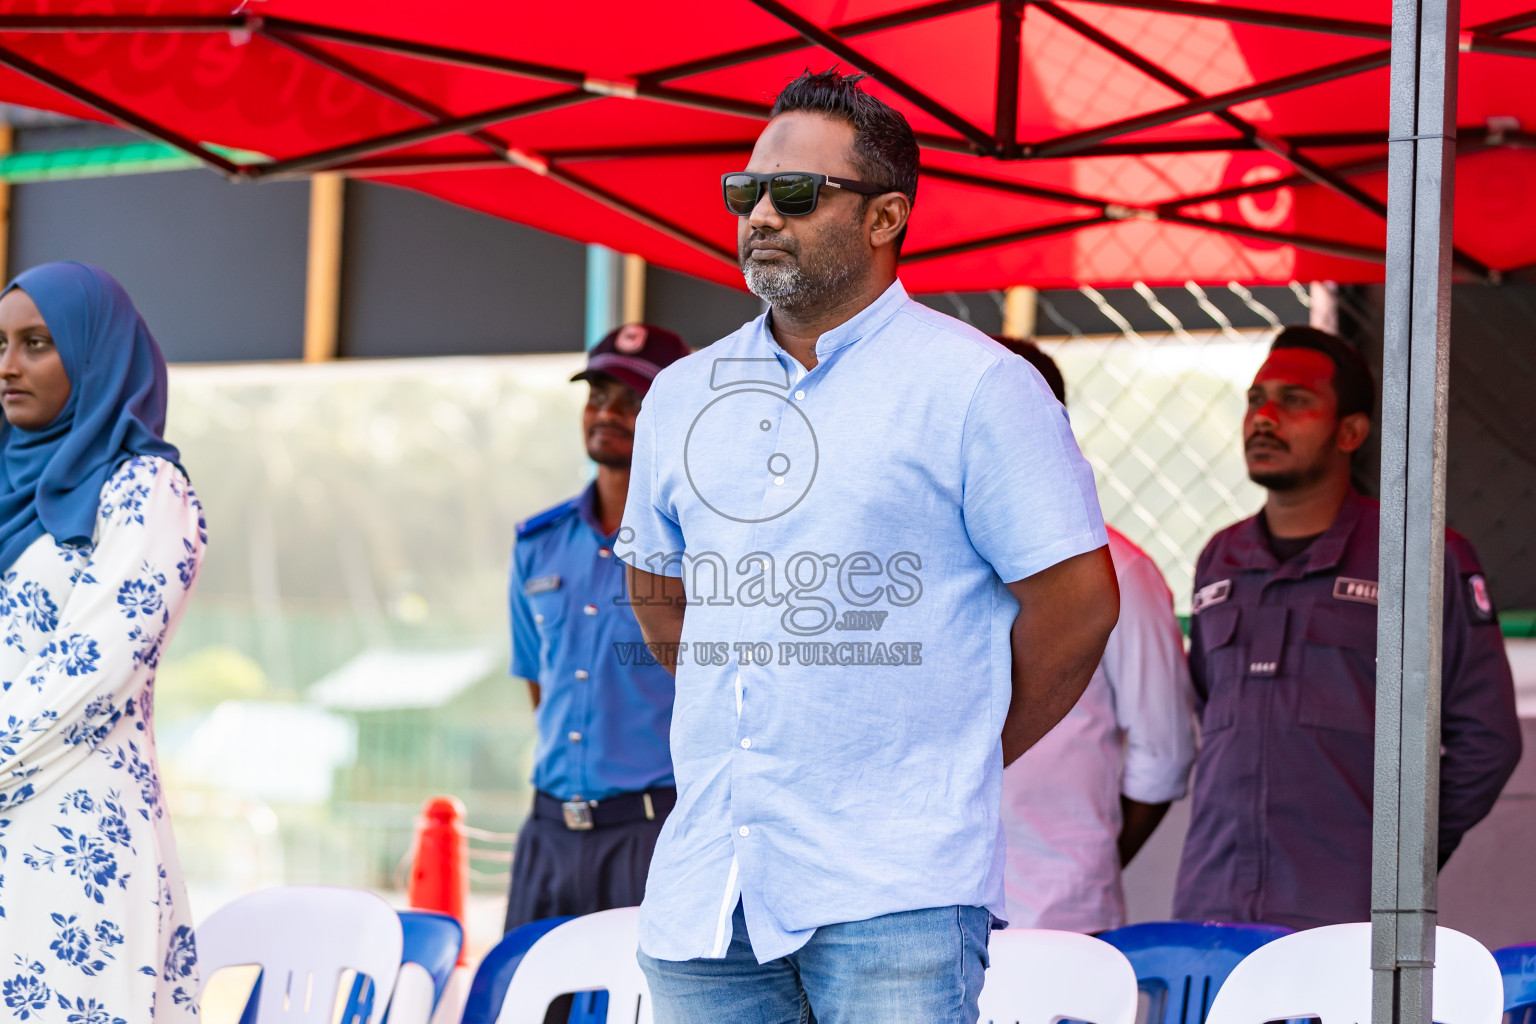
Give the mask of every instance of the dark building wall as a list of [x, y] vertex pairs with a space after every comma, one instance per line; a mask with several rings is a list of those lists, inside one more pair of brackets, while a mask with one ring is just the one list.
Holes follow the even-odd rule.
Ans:
[[[1531, 432], [1529, 396], [1536, 387], [1536, 284], [1514, 283], [1497, 286], [1463, 284], [1453, 285], [1448, 406], [1446, 522], [1474, 543], [1495, 601], [1503, 609], [1536, 609], [1536, 538], [1529, 525], [1536, 506], [1536, 435]], [[1382, 360], [1382, 288], [1375, 285], [1341, 291], [1341, 333], [1360, 347], [1380, 383]], [[1380, 465], [1379, 415], [1357, 472], [1362, 490], [1378, 494]]]
[[64, 149], [143, 143], [145, 138], [131, 131], [111, 125], [85, 122], [67, 122], [62, 124], [16, 129], [13, 138], [13, 147], [18, 152], [49, 152]]
[[374, 357], [580, 351], [583, 343], [585, 271], [585, 246], [543, 232], [461, 208], [416, 192], [363, 182], [349, 182], [344, 217], [341, 355]]
[[[9, 255], [13, 273], [43, 262], [71, 259], [97, 264], [116, 276], [128, 291], [171, 362], [298, 358], [302, 352], [308, 193], [305, 183], [234, 186], [202, 170], [19, 185], [13, 188]], [[18, 131], [18, 149], [33, 150], [81, 147], [140, 140], [114, 128], [84, 126]]]
[[1536, 506], [1536, 434], [1532, 431], [1531, 396], [1536, 393], [1536, 284], [1511, 284], [1501, 286], [1457, 285], [1453, 289], [1447, 476], [1447, 522], [1476, 544], [1495, 600], [1504, 608], [1536, 608], [1536, 539], [1531, 527]]
[[762, 309], [761, 301], [750, 293], [658, 267], [648, 267], [646, 275], [645, 314], [647, 322], [678, 332], [691, 348], [700, 348], [728, 335], [759, 315]]

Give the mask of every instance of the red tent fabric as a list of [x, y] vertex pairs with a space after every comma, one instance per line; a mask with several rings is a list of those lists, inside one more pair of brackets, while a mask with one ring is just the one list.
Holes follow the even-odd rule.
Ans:
[[[421, 190], [457, 203], [739, 287], [734, 224], [718, 197], [718, 173], [743, 166], [775, 91], [802, 69], [837, 65], [870, 73], [868, 88], [906, 113], [922, 140], [924, 169], [902, 275], [912, 290], [1204, 281], [1379, 280], [1383, 270], [1389, 4], [1383, 0], [1246, 0], [1250, 6], [1169, 0], [680, 0], [659, 4], [596, 0], [581, 5], [500, 0], [459, 0], [434, 8], [415, 0], [179, 0], [6, 0], [0, 4], [0, 100], [124, 123], [188, 149], [230, 177], [263, 181], [328, 169]], [[1495, 281], [1536, 263], [1536, 120], [1536, 11], [1531, 0], [1463, 0], [1455, 237], [1460, 276]], [[273, 163], [237, 168], [203, 143], [263, 152]]]

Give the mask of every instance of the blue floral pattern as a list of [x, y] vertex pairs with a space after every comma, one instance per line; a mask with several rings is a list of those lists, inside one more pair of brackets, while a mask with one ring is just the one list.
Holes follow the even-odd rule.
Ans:
[[174, 840], [163, 803], [150, 717], [155, 673], [198, 574], [207, 535], [202, 509], [183, 474], [168, 461], [139, 457], [124, 463], [103, 488], [95, 538], [87, 545], [65, 546], [43, 536], [0, 576], [0, 1024], [139, 1024], [153, 1020], [196, 1021], [199, 986], [195, 940], [181, 880], [174, 871]]

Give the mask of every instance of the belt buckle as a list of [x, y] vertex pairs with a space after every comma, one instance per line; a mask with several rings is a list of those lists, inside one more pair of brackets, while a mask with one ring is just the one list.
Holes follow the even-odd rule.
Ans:
[[594, 824], [591, 811], [591, 804], [584, 800], [563, 801], [561, 805], [565, 825], [569, 830], [578, 831], [590, 830], [594, 828]]

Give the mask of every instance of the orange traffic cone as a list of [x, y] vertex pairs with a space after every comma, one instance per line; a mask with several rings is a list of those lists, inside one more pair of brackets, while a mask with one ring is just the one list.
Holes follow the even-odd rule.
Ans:
[[[465, 808], [459, 800], [451, 796], [437, 796], [426, 801], [417, 824], [407, 903], [411, 908], [438, 912], [452, 916], [464, 926], [464, 911], [468, 888], [468, 845], [463, 823]], [[461, 950], [460, 965], [467, 963]]]

